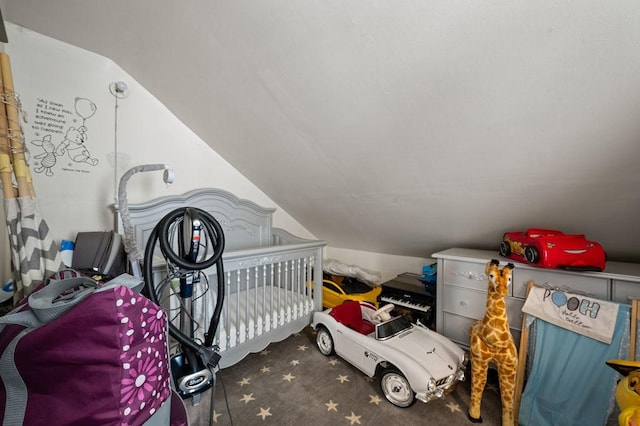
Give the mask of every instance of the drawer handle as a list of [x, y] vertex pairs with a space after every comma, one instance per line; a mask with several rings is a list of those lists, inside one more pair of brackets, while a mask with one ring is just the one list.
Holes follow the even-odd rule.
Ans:
[[461, 276], [465, 278], [481, 281], [487, 280], [487, 276], [483, 273], [480, 273], [468, 271], [466, 272], [453, 272], [452, 274], [457, 276]]
[[461, 301], [460, 304], [462, 307], [466, 307], [465, 308], [470, 306], [470, 303], [467, 301]]

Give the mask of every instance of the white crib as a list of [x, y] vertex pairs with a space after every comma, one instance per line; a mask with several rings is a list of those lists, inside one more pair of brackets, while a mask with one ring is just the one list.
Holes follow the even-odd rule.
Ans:
[[[137, 245], [143, 250], [154, 227], [168, 213], [179, 207], [197, 207], [210, 213], [222, 225], [226, 243], [223, 255], [225, 296], [221, 318], [214, 343], [220, 348], [221, 358], [219, 365], [223, 368], [233, 365], [250, 353], [263, 350], [269, 343], [282, 340], [292, 334], [301, 330], [311, 322], [313, 312], [322, 309], [322, 252], [325, 245], [324, 241], [303, 239], [277, 228], [272, 228], [272, 215], [275, 209], [265, 208], [250, 201], [241, 199], [224, 190], [207, 188], [195, 190], [182, 195], [165, 197], [139, 204], [129, 204], [128, 207]], [[205, 295], [207, 302], [204, 306], [193, 313], [199, 322], [208, 321], [215, 305], [217, 280], [215, 265], [204, 272], [208, 276], [209, 290]], [[162, 262], [157, 262], [153, 269], [155, 282], [161, 280], [165, 270]], [[196, 336], [204, 340], [202, 330], [196, 330]]]

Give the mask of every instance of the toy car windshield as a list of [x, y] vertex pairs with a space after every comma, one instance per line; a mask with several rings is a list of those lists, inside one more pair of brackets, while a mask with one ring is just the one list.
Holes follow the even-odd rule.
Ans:
[[372, 286], [366, 284], [356, 279], [348, 277], [345, 277], [340, 284], [344, 290], [348, 294], [358, 294], [370, 292], [372, 290]]
[[402, 316], [397, 317], [383, 323], [376, 325], [376, 338], [380, 340], [384, 340], [394, 336], [399, 333], [412, 327], [412, 325], [406, 317]]

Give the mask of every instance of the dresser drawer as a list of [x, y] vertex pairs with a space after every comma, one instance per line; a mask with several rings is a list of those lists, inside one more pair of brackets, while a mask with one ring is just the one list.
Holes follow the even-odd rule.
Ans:
[[[476, 319], [466, 317], [446, 312], [443, 314], [444, 331], [443, 335], [462, 346], [469, 347], [469, 329]], [[519, 347], [520, 341], [520, 330], [518, 329], [511, 328], [511, 331], [516, 347]]]
[[[453, 286], [445, 286], [443, 291], [442, 300], [442, 310], [446, 312], [474, 319], [479, 319], [484, 316], [486, 308], [486, 301], [487, 293], [485, 292]], [[522, 307], [525, 300], [506, 297], [505, 300], [510, 327], [514, 329], [520, 329], [521, 323]]]
[[443, 318], [444, 332], [443, 334], [450, 339], [459, 344], [468, 347], [469, 345], [469, 338], [468, 331], [470, 327], [477, 319], [474, 319], [449, 313], [445, 312]]
[[632, 299], [640, 299], [640, 282], [636, 282], [620, 280], [612, 280], [612, 301], [620, 303], [630, 304]]
[[527, 283], [531, 280], [538, 286], [546, 284], [556, 288], [576, 293], [583, 293], [593, 297], [605, 300], [609, 300], [609, 283], [607, 277], [597, 277], [585, 275], [576, 272], [568, 273], [564, 271], [552, 270], [520, 268], [516, 265], [513, 274], [513, 297], [526, 298]]
[[484, 314], [486, 306], [486, 292], [471, 290], [453, 286], [445, 286], [442, 295], [442, 307], [443, 311], [452, 313], [476, 319], [481, 318]]

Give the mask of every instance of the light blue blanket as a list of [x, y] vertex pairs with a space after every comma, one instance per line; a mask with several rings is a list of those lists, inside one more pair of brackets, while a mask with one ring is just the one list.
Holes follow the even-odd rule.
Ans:
[[519, 424], [526, 426], [565, 426], [604, 425], [612, 408], [613, 394], [617, 380], [617, 373], [604, 362], [610, 359], [618, 359], [626, 356], [621, 353], [621, 345], [628, 346], [628, 337], [630, 306], [621, 304], [619, 309], [612, 344], [606, 344], [554, 325], [536, 318], [535, 348], [532, 366], [521, 400], [519, 416]]

